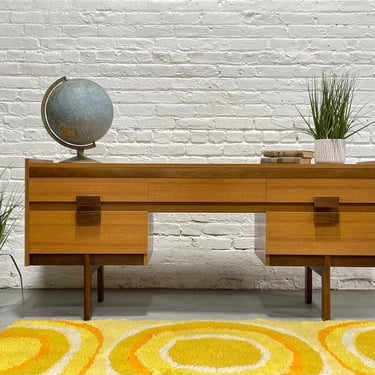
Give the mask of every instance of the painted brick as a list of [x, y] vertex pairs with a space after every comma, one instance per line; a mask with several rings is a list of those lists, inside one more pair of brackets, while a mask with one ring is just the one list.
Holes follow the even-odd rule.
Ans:
[[[282, 146], [313, 149], [313, 139], [295, 131], [303, 123], [295, 106], [307, 111], [307, 78], [326, 68], [357, 73], [359, 80], [357, 102], [369, 104], [368, 111], [361, 119], [365, 122], [374, 120], [375, 70], [374, 65], [375, 1], [323, 0], [236, 1], [202, 0], [192, 1], [72, 0], [1, 0], [0, 5], [0, 142], [0, 167], [12, 166], [11, 183], [23, 184], [24, 158], [63, 160], [75, 154], [53, 141], [44, 129], [40, 116], [40, 105], [44, 92], [59, 77], [91, 79], [102, 85], [112, 98], [115, 116], [111, 130], [87, 154], [103, 162], [158, 163], [258, 163], [263, 149]], [[277, 269], [262, 267], [253, 252], [254, 214], [164, 213], [155, 215], [154, 253], [149, 267], [109, 267], [108, 287], [251, 288], [274, 288], [297, 289], [303, 287], [303, 270], [293, 268]], [[23, 267], [23, 223], [19, 224], [6, 249], [15, 255], [22, 269], [26, 287], [81, 287], [81, 273], [69, 266], [58, 272], [53, 268]], [[333, 288], [375, 289], [375, 272], [368, 269], [337, 269], [333, 274]], [[348, 162], [373, 160], [375, 156], [375, 124], [347, 141]], [[19, 282], [11, 263], [1, 259], [0, 287], [16, 287]], [[314, 287], [321, 285], [314, 278]]]

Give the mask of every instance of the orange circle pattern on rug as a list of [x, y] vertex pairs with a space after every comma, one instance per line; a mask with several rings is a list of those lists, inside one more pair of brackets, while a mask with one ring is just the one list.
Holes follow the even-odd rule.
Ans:
[[331, 326], [324, 329], [319, 332], [319, 339], [322, 345], [342, 366], [359, 375], [374, 375], [375, 371], [375, 356], [374, 352], [375, 342], [375, 322], [365, 322], [346, 322]]
[[185, 322], [170, 324], [158, 324], [139, 327], [129, 332], [118, 341], [110, 352], [108, 358], [114, 374], [139, 375], [163, 374], [184, 375], [204, 375], [217, 374], [256, 375], [266, 374], [273, 375], [298, 375], [305, 374], [316, 375], [323, 374], [326, 369], [326, 364], [320, 354], [308, 343], [293, 332], [276, 328], [253, 324], [213, 321], [207, 322]]
[[101, 332], [97, 329], [88, 324], [65, 321], [51, 321], [46, 325], [43, 321], [24, 322], [20, 321], [17, 325], [10, 327], [0, 334], [0, 350], [1, 356], [0, 371], [0, 375], [34, 375], [46, 373], [50, 374], [83, 375], [91, 365], [102, 345], [103, 339]]
[[375, 321], [284, 321], [262, 320], [236, 321], [133, 321], [117, 319], [119, 320], [94, 320], [90, 322], [56, 320], [42, 321], [17, 321], [0, 333], [0, 375], [96, 375], [100, 374], [117, 375], [210, 375], [214, 374], [251, 375], [375, 375]]

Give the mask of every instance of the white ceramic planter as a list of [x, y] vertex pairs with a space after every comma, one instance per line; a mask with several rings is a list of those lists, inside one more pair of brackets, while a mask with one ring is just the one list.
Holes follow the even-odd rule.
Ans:
[[315, 146], [314, 155], [315, 163], [345, 163], [346, 153], [346, 143], [345, 139], [316, 139], [315, 142]]

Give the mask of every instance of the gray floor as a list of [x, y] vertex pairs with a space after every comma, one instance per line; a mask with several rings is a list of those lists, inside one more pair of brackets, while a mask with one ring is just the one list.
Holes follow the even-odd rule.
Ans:
[[[233, 320], [262, 318], [266, 319], [299, 320], [321, 320], [320, 299], [320, 290], [313, 290], [313, 304], [305, 305], [303, 291], [252, 290], [248, 291], [218, 290], [126, 290], [105, 290], [105, 301], [101, 303], [93, 302], [93, 319], [115, 318], [120, 319], [208, 319]], [[76, 289], [54, 290], [25, 290], [25, 304], [22, 304], [20, 289], [0, 289], [0, 330], [13, 321], [19, 319], [82, 319], [82, 290]], [[361, 319], [375, 320], [375, 291], [341, 291], [332, 291], [331, 299], [332, 307], [332, 319], [336, 320]]]

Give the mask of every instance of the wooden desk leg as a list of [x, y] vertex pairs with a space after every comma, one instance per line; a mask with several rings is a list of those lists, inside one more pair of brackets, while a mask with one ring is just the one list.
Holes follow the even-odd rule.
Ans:
[[330, 257], [325, 255], [324, 260], [324, 265], [322, 275], [322, 286], [321, 290], [322, 298], [322, 304], [321, 302], [322, 308], [322, 320], [331, 320], [330, 292]]
[[90, 320], [91, 318], [91, 274], [90, 259], [90, 255], [86, 254], [84, 256], [84, 320]]
[[309, 267], [305, 267], [305, 303], [307, 304], [311, 304], [312, 302], [312, 269]]
[[97, 298], [98, 302], [103, 302], [104, 300], [104, 266], [102, 265], [101, 264], [97, 270]]

